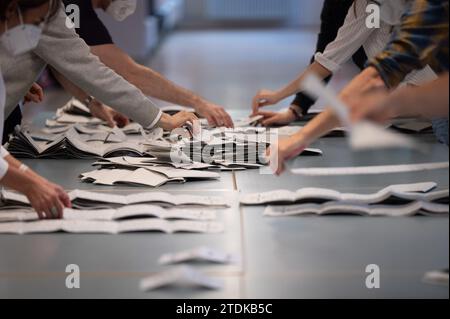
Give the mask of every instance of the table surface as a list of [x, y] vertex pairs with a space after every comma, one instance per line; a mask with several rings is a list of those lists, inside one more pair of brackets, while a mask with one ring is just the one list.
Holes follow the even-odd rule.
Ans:
[[[347, 216], [267, 218], [262, 216], [263, 207], [240, 207], [237, 200], [241, 194], [281, 189], [295, 190], [302, 187], [325, 187], [347, 192], [370, 193], [391, 184], [431, 181], [437, 182], [439, 189], [448, 188], [449, 172], [445, 170], [404, 174], [394, 174], [373, 176], [309, 177], [297, 176], [287, 173], [279, 177], [259, 174], [258, 170], [223, 172], [219, 181], [166, 185], [155, 190], [137, 187], [103, 187], [79, 182], [77, 175], [91, 169], [93, 161], [75, 160], [25, 160], [27, 164], [39, 173], [70, 190], [77, 188], [91, 190], [123, 193], [147, 191], [165, 191], [175, 194], [207, 194], [226, 197], [232, 203], [232, 207], [219, 213], [219, 219], [225, 223], [225, 232], [221, 234], [174, 234], [146, 233], [114, 235], [90, 235], [56, 234], [18, 236], [14, 235], [0, 235], [0, 298], [247, 298], [431, 298], [449, 298], [449, 288], [422, 283], [424, 272], [449, 268], [449, 217], [372, 218]], [[157, 265], [157, 260], [161, 254], [206, 245], [242, 255], [241, 262], [235, 265], [194, 264], [209, 275], [225, 280], [224, 289], [217, 291], [188, 287], [170, 287], [147, 293], [139, 291], [139, 280], [165, 268]], [[290, 163], [291, 167], [379, 165], [448, 161], [448, 147], [437, 144], [432, 135], [420, 137], [428, 148], [422, 153], [402, 150], [358, 153], [350, 152], [344, 138], [323, 138], [313, 146], [323, 149], [324, 157], [299, 157]], [[65, 287], [66, 274], [65, 269], [68, 264], [78, 264], [81, 271], [81, 289], [69, 289]], [[370, 264], [379, 265], [381, 273], [381, 289], [366, 289], [365, 282], [367, 274], [364, 269]]]

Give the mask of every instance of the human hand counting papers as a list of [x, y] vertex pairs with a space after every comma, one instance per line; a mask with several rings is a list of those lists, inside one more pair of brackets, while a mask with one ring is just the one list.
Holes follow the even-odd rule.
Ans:
[[448, 202], [449, 192], [448, 190], [426, 193], [437, 187], [434, 182], [425, 183], [398, 185], [389, 186], [376, 193], [370, 194], [353, 194], [341, 193], [334, 190], [318, 188], [306, 188], [300, 189], [295, 192], [284, 190], [273, 191], [269, 192], [244, 195], [241, 198], [241, 204], [246, 205], [281, 204], [298, 203], [322, 203], [332, 201], [341, 201], [366, 204], [392, 203], [408, 203], [414, 201], [443, 202]]

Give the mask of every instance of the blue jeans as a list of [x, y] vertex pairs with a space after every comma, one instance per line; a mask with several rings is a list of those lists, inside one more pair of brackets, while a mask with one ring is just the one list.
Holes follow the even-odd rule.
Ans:
[[439, 142], [444, 143], [448, 146], [449, 144], [449, 120], [448, 118], [444, 118], [442, 119], [436, 119], [432, 121], [433, 125], [433, 129], [435, 134], [439, 141]]

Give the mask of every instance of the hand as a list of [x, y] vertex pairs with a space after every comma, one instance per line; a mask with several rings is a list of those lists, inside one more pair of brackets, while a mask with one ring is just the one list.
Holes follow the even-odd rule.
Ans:
[[95, 100], [89, 105], [89, 107], [92, 115], [106, 122], [108, 126], [112, 128], [116, 126], [123, 127], [129, 124], [129, 119], [124, 115], [105, 105]]
[[171, 116], [165, 113], [163, 113], [158, 124], [159, 126], [160, 127], [167, 131], [171, 131], [176, 128], [180, 127], [184, 125], [188, 122], [193, 123], [194, 121], [198, 121], [198, 119], [196, 115], [190, 112], [183, 111]]
[[[278, 144], [273, 145], [267, 149], [267, 155], [270, 159], [270, 165], [276, 175], [281, 175], [285, 170], [285, 162], [297, 156], [303, 152], [306, 147], [302, 144], [300, 140], [294, 136], [288, 138], [279, 140]], [[271, 152], [277, 152], [277, 154], [271, 154]]]
[[43, 101], [44, 97], [44, 93], [42, 87], [40, 86], [36, 83], [34, 83], [24, 98], [24, 102], [27, 103], [29, 102], [40, 103]]
[[71, 207], [70, 199], [66, 192], [59, 186], [48, 181], [41, 177], [40, 179], [29, 184], [24, 192], [33, 207], [37, 213], [40, 219], [59, 219], [63, 217], [64, 207]]
[[281, 98], [279, 97], [277, 92], [268, 90], [262, 90], [257, 93], [257, 95], [253, 98], [252, 105], [253, 115], [257, 115], [259, 107], [266, 107], [264, 106], [274, 105], [280, 102]]
[[210, 126], [213, 127], [222, 127], [233, 128], [234, 126], [233, 122], [229, 114], [225, 111], [223, 107], [207, 102], [203, 102], [199, 106], [195, 108], [196, 112], [201, 116], [207, 119]]
[[288, 109], [288, 110], [281, 112], [275, 112], [259, 111], [256, 115], [261, 115], [265, 117], [259, 122], [266, 127], [278, 125], [287, 125], [295, 121], [296, 117], [292, 110]]

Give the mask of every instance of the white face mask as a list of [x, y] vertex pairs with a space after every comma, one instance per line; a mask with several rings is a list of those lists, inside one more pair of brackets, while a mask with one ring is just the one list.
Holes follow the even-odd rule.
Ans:
[[22, 16], [20, 9], [18, 9], [18, 12], [20, 23], [21, 24], [9, 30], [8, 31], [7, 22], [5, 22], [5, 30], [4, 34], [0, 38], [0, 42], [4, 47], [11, 55], [16, 56], [23, 54], [36, 48], [39, 42], [42, 33], [42, 29], [34, 25], [24, 24]]
[[403, 15], [406, 11], [408, 6], [407, 7], [408, 1], [406, 0], [382, 0], [384, 1], [379, 1], [381, 9], [381, 19], [386, 23], [393, 26], [401, 25]]
[[106, 13], [113, 17], [115, 20], [120, 21], [120, 22], [125, 20], [126, 18], [135, 13], [137, 5], [137, 0], [113, 0], [106, 10]]

